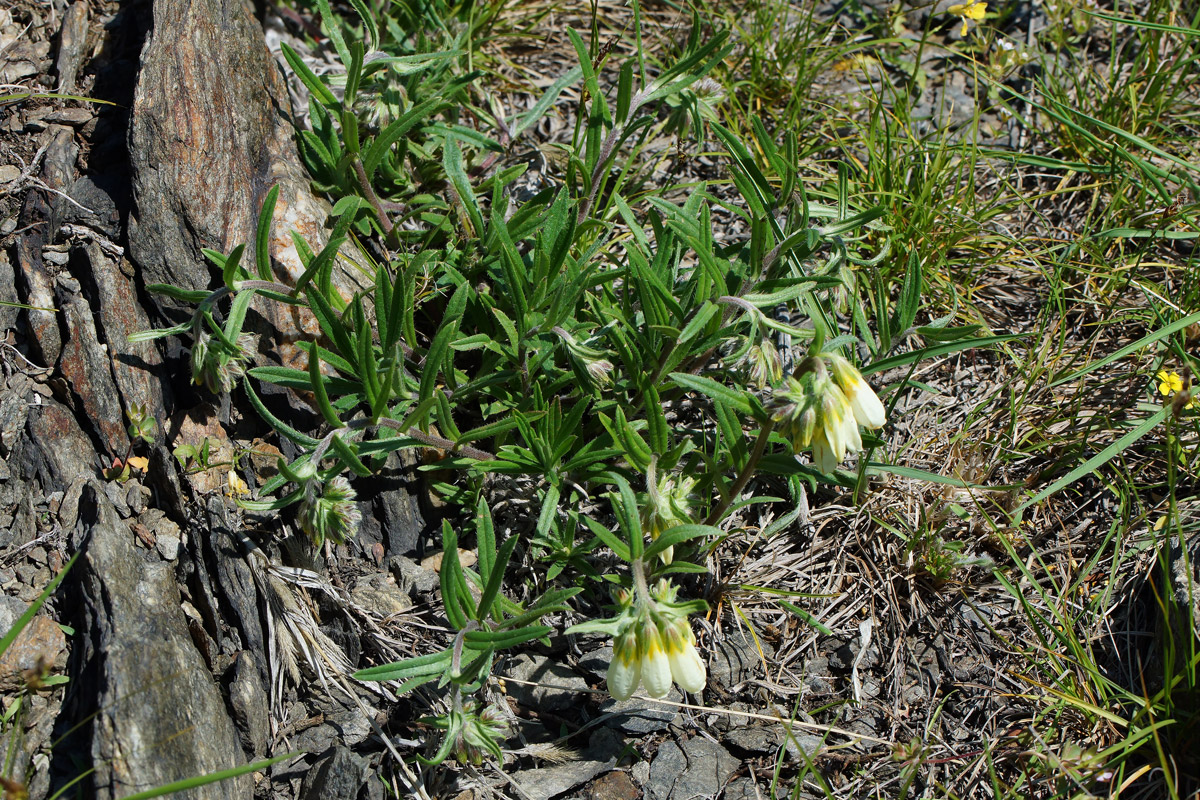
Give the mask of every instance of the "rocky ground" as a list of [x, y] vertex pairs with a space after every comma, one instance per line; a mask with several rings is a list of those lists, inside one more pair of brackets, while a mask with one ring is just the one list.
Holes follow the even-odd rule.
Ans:
[[[396, 698], [390, 686], [356, 684], [346, 676], [356, 668], [427, 652], [444, 638], [435, 570], [437, 507], [404, 461], [361, 492], [365, 526], [352, 545], [318, 555], [278, 520], [243, 514], [229, 498], [227, 475], [235, 456], [242, 474], [266, 480], [279, 454], [292, 455], [240, 401], [212, 404], [191, 386], [178, 342], [129, 344], [128, 334], [179, 319], [178, 309], [144, 292], [149, 282], [208, 287], [213, 279], [199, 247], [222, 250], [252, 238], [254, 211], [270, 184], [282, 185], [279, 270], [295, 269], [284, 252], [288, 227], [319, 239], [325, 214], [294, 154], [285, 82], [264, 44], [263, 27], [236, 3], [133, 0], [127, 3], [20, 0], [0, 18], [0, 182], [0, 366], [0, 630], [7, 630], [73, 554], [80, 554], [67, 579], [0, 662], [7, 708], [22, 702], [4, 730], [15, 751], [7, 775], [41, 800], [81, 777], [85, 796], [116, 797], [286, 752], [297, 755], [247, 776], [189, 791], [188, 797], [373, 798], [411, 793], [411, 776], [394, 764], [381, 735], [404, 755], [422, 748], [429, 730], [419, 721], [434, 693]], [[781, 791], [851, 793], [864, 784], [894, 794], [922, 747], [940, 758], [926, 759], [925, 786], [947, 781], [988, 741], [998, 742], [996, 769], [1022, 756], [1034, 689], [1009, 669], [1028, 631], [1017, 602], [984, 570], [972, 570], [969, 598], [882, 566], [904, 559], [894, 542], [862, 540], [851, 511], [833, 495], [816, 497], [783, 537], [766, 543], [743, 531], [713, 568], [712, 612], [699, 631], [711, 676], [702, 708], [681, 702], [614, 701], [600, 690], [611, 650], [590, 639], [563, 638], [504, 660], [493, 692], [512, 712], [505, 765], [428, 770], [421, 777], [430, 796], [681, 800], [766, 797], [777, 774]], [[983, 355], [940, 362], [918, 378], [941, 392], [905, 400], [898, 435], [927, 440], [934, 454], [958, 422], [1004, 402], [985, 389], [1009, 380], [1004, 363]], [[896, 477], [867, 502], [964, 506], [963, 530], [982, 526], [976, 498]], [[961, 72], [938, 76], [939, 48], [929, 48], [927, 114], [972, 117], [975, 95]], [[1051, 545], [1106, 526], [1110, 511], [1099, 499], [1039, 528], [1012, 532]], [[740, 585], [784, 586], [816, 597], [826, 636]], [[268, 316], [256, 318], [265, 358], [285, 363], [305, 321]], [[1027, 475], [998, 475], [987, 455], [962, 444], [958, 458], [991, 484], [1019, 485]], [[159, 422], [153, 444], [131, 443], [125, 426], [135, 405]], [[871, 71], [825, 75], [828, 92], [870, 92]], [[122, 482], [101, 474], [131, 449], [146, 465]], [[302, 401], [283, 395], [266, 398], [282, 414], [311, 415]], [[998, 144], [1015, 135], [1002, 114], [986, 114]], [[25, 91], [83, 95], [106, 103], [13, 95]], [[997, 329], [1019, 331], [1029, 321], [1011, 313]], [[38, 685], [36, 675], [69, 677], [67, 684]], [[272, 16], [274, 36], [296, 34]], [[980, 557], [1001, 551], [981, 536]]]

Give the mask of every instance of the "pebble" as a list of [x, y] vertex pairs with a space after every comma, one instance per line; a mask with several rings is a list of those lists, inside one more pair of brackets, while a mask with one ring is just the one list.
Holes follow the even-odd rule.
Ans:
[[4, 653], [0, 657], [0, 686], [7, 688], [16, 688], [22, 681], [21, 671], [32, 669], [43, 663], [47, 668], [52, 668], [65, 651], [66, 643], [65, 636], [58, 624], [44, 616], [35, 616]]
[[541, 655], [519, 654], [510, 661], [506, 676], [547, 686], [533, 686], [515, 682], [508, 683], [508, 694], [527, 707], [542, 711], [556, 712], [569, 709], [578, 704], [578, 693], [589, 690], [588, 682], [565, 665]]
[[47, 247], [43, 249], [42, 256], [44, 262], [58, 266], [66, 266], [70, 258], [69, 252], [53, 247]]
[[681, 746], [670, 740], [661, 745], [651, 765], [647, 787], [649, 796], [658, 800], [689, 800], [696, 797], [717, 797], [740, 765], [740, 761], [721, 746], [701, 736], [695, 736]]
[[[12, 165], [4, 165], [0, 167], [0, 184], [6, 184], [14, 182], [21, 177], [21, 170]], [[13, 228], [15, 228], [16, 218], [11, 218]], [[6, 224], [10, 221], [7, 219]]]

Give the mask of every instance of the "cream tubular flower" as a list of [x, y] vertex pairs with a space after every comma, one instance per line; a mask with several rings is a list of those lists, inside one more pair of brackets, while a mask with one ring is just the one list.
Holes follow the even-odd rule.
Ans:
[[641, 661], [641, 677], [648, 694], [655, 698], [663, 698], [669, 693], [672, 680], [672, 672], [670, 662], [660, 633], [655, 623], [648, 619], [639, 627], [638, 638]]
[[607, 671], [607, 683], [609, 692], [616, 700], [623, 701], [629, 699], [641, 681], [641, 666], [636, 638], [632, 630], [617, 636], [614, 641], [614, 655]]
[[854, 417], [858, 424], [871, 429], [880, 429], [886, 422], [886, 413], [883, 405], [876, 394], [864, 380], [858, 370], [843, 357], [837, 354], [829, 354], [827, 358], [836, 383], [847, 399], [853, 412]]
[[706, 672], [704, 663], [694, 645], [694, 636], [686, 618], [679, 618], [668, 629], [666, 640], [666, 649], [673, 679], [683, 690], [695, 694], [701, 692], [706, 684]]

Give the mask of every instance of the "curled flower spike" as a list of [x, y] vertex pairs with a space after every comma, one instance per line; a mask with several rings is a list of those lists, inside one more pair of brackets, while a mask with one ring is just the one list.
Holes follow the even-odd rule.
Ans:
[[822, 472], [829, 473], [849, 454], [859, 452], [863, 447], [859, 426], [875, 429], [882, 427], [886, 421], [886, 413], [881, 401], [855, 368], [843, 357], [833, 352], [807, 358], [799, 367], [799, 376], [789, 376], [768, 403], [774, 421], [780, 428], [780, 432], [791, 441], [795, 453], [811, 448], [814, 463]]
[[[694, 478], [679, 476], [665, 476], [649, 486], [649, 503], [642, 509], [642, 527], [649, 532], [652, 540], [656, 540], [664, 531], [676, 526], [691, 523], [691, 508], [692, 492], [697, 482]], [[664, 564], [673, 563], [673, 547], [667, 547], [659, 556]]]
[[256, 346], [256, 338], [253, 334], [243, 333], [237, 339], [236, 351], [229, 346], [202, 331], [197, 331], [191, 354], [191, 366], [194, 384], [206, 386], [210, 392], [217, 394], [229, 392], [245, 373], [245, 365], [249, 361]]
[[323, 485], [315, 478], [309, 480], [305, 487], [305, 497], [299, 508], [299, 522], [302, 529], [316, 546], [320, 546], [328, 538], [339, 545], [355, 534], [362, 515], [355, 502], [356, 496], [345, 477], [338, 476]]

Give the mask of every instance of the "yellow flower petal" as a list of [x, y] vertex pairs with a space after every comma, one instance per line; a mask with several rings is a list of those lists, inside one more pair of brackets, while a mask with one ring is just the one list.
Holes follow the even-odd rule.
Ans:
[[1160, 370], [1155, 377], [1160, 381], [1158, 388], [1161, 395], [1167, 395], [1183, 389], [1183, 382], [1181, 376], [1174, 372], [1165, 370]]

